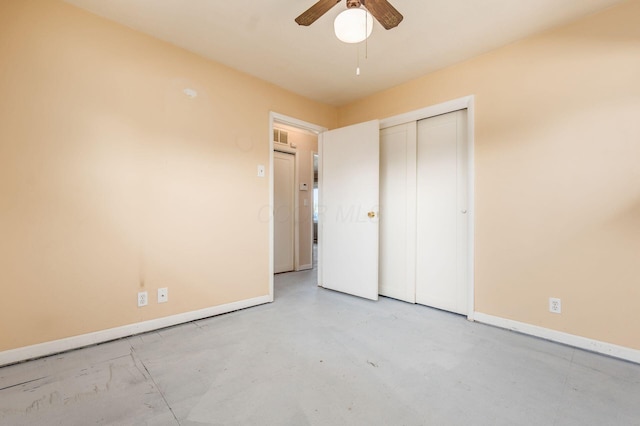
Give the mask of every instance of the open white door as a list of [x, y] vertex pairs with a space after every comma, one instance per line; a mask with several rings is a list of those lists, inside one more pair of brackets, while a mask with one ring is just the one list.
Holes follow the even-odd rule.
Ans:
[[320, 158], [319, 180], [320, 184], [319, 216], [319, 285], [326, 288], [374, 300], [378, 300], [378, 220], [379, 188], [379, 122], [376, 120], [321, 133], [319, 138]]

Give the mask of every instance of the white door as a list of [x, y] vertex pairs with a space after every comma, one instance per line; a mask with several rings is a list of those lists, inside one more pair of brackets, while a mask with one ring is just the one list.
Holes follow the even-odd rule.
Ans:
[[417, 223], [416, 302], [465, 315], [468, 309], [467, 248], [467, 201], [468, 197], [467, 178], [467, 148], [466, 111], [458, 111], [418, 121], [417, 166]]
[[295, 199], [294, 195], [295, 175], [295, 155], [274, 151], [274, 273], [294, 271], [294, 205]]
[[415, 287], [416, 241], [415, 237], [416, 215], [416, 137], [417, 126], [415, 121], [380, 130], [380, 234], [379, 255], [380, 269], [379, 294], [415, 304]]
[[378, 300], [378, 219], [379, 187], [379, 122], [376, 120], [322, 133], [319, 140], [320, 151], [319, 250], [319, 284], [326, 288], [374, 300]]

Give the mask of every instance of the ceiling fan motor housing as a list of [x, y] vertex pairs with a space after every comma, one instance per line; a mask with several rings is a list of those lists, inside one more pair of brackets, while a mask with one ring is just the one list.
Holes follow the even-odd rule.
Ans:
[[362, 3], [361, 2], [360, 0], [346, 0], [347, 8], [356, 8], [360, 7]]

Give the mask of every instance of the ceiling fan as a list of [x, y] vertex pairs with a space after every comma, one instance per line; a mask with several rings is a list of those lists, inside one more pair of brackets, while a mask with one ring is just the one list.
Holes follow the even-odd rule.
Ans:
[[[383, 27], [388, 30], [394, 28], [403, 20], [403, 16], [386, 0], [346, 0], [347, 8], [349, 9], [364, 6]], [[342, 0], [320, 0], [294, 20], [300, 25], [309, 26]]]

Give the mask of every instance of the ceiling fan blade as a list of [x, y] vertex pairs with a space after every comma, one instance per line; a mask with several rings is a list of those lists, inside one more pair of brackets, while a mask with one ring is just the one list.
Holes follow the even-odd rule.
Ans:
[[295, 22], [300, 25], [309, 26], [327, 12], [334, 6], [342, 0], [320, 0], [312, 6], [295, 19]]
[[384, 28], [388, 30], [395, 27], [403, 20], [403, 16], [386, 0], [361, 0], [362, 3], [366, 8], [380, 23]]

